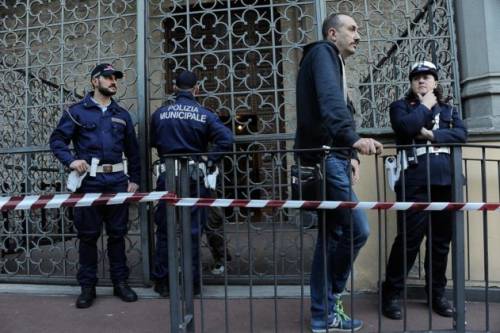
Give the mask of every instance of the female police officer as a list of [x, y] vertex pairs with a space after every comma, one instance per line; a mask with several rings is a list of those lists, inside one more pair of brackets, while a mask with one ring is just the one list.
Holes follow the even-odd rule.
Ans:
[[[451, 164], [449, 147], [419, 146], [419, 144], [462, 143], [466, 141], [467, 131], [455, 108], [445, 102], [442, 96], [442, 89], [438, 84], [438, 73], [435, 65], [427, 61], [415, 63], [411, 68], [409, 76], [411, 87], [404, 99], [393, 102], [390, 106], [390, 118], [392, 127], [396, 135], [396, 144], [401, 145], [417, 144], [416, 148], [406, 149], [397, 156], [407, 167], [396, 184], [397, 201], [442, 201], [446, 202], [451, 201]], [[426, 291], [433, 296], [429, 301], [434, 311], [440, 315], [450, 318], [454, 313], [444, 293], [447, 280], [445, 275], [452, 230], [450, 211], [438, 211], [430, 213], [432, 225], [430, 225], [428, 212], [420, 211], [409, 211], [404, 213], [398, 211], [398, 232], [391, 251], [386, 271], [386, 279], [382, 287], [383, 302], [382, 311], [385, 316], [394, 319], [401, 319], [401, 309], [399, 303], [400, 292], [404, 287], [404, 281], [415, 260], [424, 236], [430, 231], [432, 242], [427, 244], [425, 260], [426, 282]], [[404, 271], [404, 258], [405, 254], [407, 259], [407, 272]], [[432, 251], [431, 267], [429, 267], [429, 251]], [[430, 187], [430, 197], [428, 197], [428, 183]], [[404, 236], [406, 236], [406, 249], [404, 245]], [[406, 230], [403, 234], [403, 222]], [[428, 281], [431, 274], [433, 281]], [[406, 213], [406, 223], [403, 217]]]

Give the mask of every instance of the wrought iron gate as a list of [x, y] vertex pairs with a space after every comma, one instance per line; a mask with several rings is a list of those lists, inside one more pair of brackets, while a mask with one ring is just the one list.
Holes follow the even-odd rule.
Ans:
[[[348, 0], [338, 1], [316, 0], [153, 0], [143, 1], [121, 0], [55, 0], [51, 1], [7, 0], [0, 5], [0, 187], [3, 195], [63, 192], [66, 173], [47, 148], [48, 137], [66, 106], [82, 97], [90, 89], [88, 74], [96, 62], [111, 62], [126, 73], [117, 98], [132, 114], [137, 124], [143, 164], [143, 190], [151, 189], [153, 169], [150, 162], [157, 159], [148, 147], [147, 125], [150, 113], [172, 97], [173, 78], [179, 69], [187, 68], [196, 72], [201, 79], [201, 102], [214, 110], [233, 131], [237, 139], [234, 149], [260, 152], [271, 149], [291, 148], [295, 127], [295, 81], [302, 46], [319, 38], [323, 18], [333, 10], [354, 16], [360, 26], [362, 39], [358, 53], [348, 61], [350, 93], [357, 104], [359, 123], [364, 132], [388, 132], [387, 105], [402, 95], [407, 86], [407, 69], [412, 61], [429, 58], [439, 65], [446, 91], [458, 98], [458, 80], [451, 0]], [[73, 282], [77, 263], [76, 238], [73, 230], [71, 209], [16, 213], [3, 213], [0, 217], [0, 281]], [[252, 187], [251, 197], [264, 199], [270, 196], [273, 163], [261, 153], [250, 157], [249, 164], [227, 159], [227, 185], [233, 187], [233, 195], [238, 197], [238, 186]], [[150, 207], [131, 207], [131, 218], [127, 249], [134, 282], [149, 281], [151, 227], [148, 221]], [[252, 230], [264, 234], [273, 225], [283, 229], [280, 242], [284, 246], [298, 246], [293, 241], [293, 232], [297, 231], [296, 216], [263, 213], [252, 217]], [[250, 218], [241, 211], [225, 217], [231, 229], [230, 251], [236, 254], [234, 266], [249, 265], [241, 238], [248, 230], [238, 227]], [[252, 260], [263, 280], [275, 273], [266, 265], [270, 254], [265, 252]], [[294, 260], [286, 256], [278, 274], [294, 279], [297, 272]], [[106, 282], [108, 275], [102, 249], [99, 274]], [[280, 188], [286, 192], [287, 180], [283, 179]], [[284, 160], [281, 167], [286, 170], [291, 161]], [[235, 279], [246, 274], [234, 270]]]

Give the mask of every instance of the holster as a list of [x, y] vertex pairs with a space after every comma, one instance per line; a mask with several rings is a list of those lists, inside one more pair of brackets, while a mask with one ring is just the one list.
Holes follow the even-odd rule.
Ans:
[[291, 165], [291, 178], [292, 200], [322, 200], [322, 184], [323, 176], [320, 169], [317, 165], [313, 166], [305, 166]]

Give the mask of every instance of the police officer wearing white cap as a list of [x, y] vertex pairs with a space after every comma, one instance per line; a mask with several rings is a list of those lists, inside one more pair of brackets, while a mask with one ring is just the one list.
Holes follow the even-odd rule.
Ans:
[[[438, 147], [424, 146], [401, 150], [398, 156], [404, 166], [396, 186], [397, 201], [424, 202], [434, 201], [445, 202], [451, 201], [451, 169], [450, 148], [446, 147], [446, 143], [465, 143], [467, 136], [467, 131], [455, 108], [445, 101], [442, 88], [438, 83], [438, 69], [431, 61], [415, 62], [411, 68], [409, 75], [411, 85], [410, 89], [404, 98], [390, 104], [390, 121], [396, 136], [396, 144], [401, 145], [443, 144]], [[392, 319], [401, 319], [402, 315], [399, 299], [404, 286], [404, 280], [414, 263], [422, 241], [425, 236], [429, 237], [429, 213], [432, 221], [431, 235], [432, 239], [431, 249], [427, 244], [425, 261], [426, 281], [426, 293], [430, 296], [429, 303], [437, 314], [447, 317], [453, 316], [453, 310], [444, 293], [447, 282], [445, 274], [452, 233], [451, 213], [447, 211], [428, 212], [415, 210], [404, 212], [398, 212], [398, 232], [391, 251], [386, 270], [386, 279], [382, 287], [382, 311], [385, 316]], [[404, 271], [404, 259], [406, 255], [407, 272]], [[429, 251], [433, 251], [431, 263], [429, 262]], [[431, 272], [429, 265], [432, 269], [432, 281], [428, 281]], [[403, 223], [405, 223], [406, 234], [403, 234]], [[430, 198], [427, 189], [428, 183], [430, 187]], [[406, 249], [403, 245], [406, 237]], [[404, 189], [402, 183], [404, 178]]]

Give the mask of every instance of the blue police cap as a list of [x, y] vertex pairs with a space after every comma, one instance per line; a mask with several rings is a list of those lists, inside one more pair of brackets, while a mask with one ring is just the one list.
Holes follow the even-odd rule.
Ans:
[[429, 61], [418, 61], [420, 62], [415, 62], [412, 66], [409, 75], [410, 82], [415, 75], [425, 73], [433, 75], [436, 80], [438, 80], [438, 74], [436, 65]]
[[115, 75], [116, 78], [119, 79], [123, 78], [123, 74], [122, 72], [115, 69], [114, 68], [112, 64], [106, 63], [101, 63], [103, 64], [99, 64], [92, 70], [91, 75], [92, 79], [99, 76], [104, 75], [104, 76], [111, 75]]
[[187, 70], [184, 70], [178, 74], [176, 78], [176, 86], [181, 89], [190, 89], [194, 87], [197, 84], [198, 80], [196, 75], [192, 72]]

